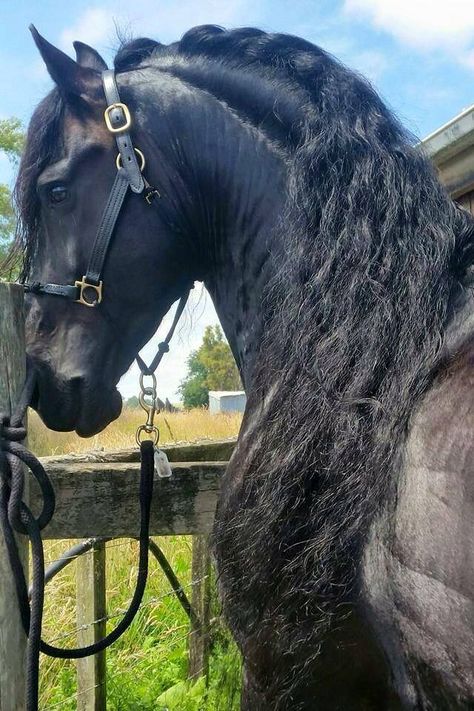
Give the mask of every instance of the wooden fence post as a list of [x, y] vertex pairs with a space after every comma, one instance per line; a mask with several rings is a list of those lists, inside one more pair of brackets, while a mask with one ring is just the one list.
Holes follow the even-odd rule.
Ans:
[[207, 535], [197, 535], [193, 537], [192, 558], [192, 587], [191, 604], [198, 620], [191, 623], [189, 639], [189, 657], [188, 678], [194, 680], [203, 675], [207, 678], [209, 670], [209, 627], [210, 605], [210, 582], [211, 562]]
[[[106, 631], [106, 557], [106, 548], [105, 543], [97, 543], [90, 552], [79, 557], [77, 563], [76, 594], [77, 604], [78, 646], [86, 646], [92, 644], [105, 637]], [[77, 660], [76, 664], [77, 674], [77, 711], [105, 711], [107, 703], [106, 698], [106, 650], [93, 656]], [[101, 621], [94, 624], [95, 619]]]
[[[2, 534], [0, 528], [0, 711], [25, 711], [25, 679], [26, 639], [21, 622], [12, 574]], [[23, 288], [17, 285], [0, 283], [0, 412], [10, 414], [15, 407], [25, 378], [25, 354], [23, 300]], [[28, 549], [27, 540], [20, 536], [18, 542], [26, 572], [27, 571]]]

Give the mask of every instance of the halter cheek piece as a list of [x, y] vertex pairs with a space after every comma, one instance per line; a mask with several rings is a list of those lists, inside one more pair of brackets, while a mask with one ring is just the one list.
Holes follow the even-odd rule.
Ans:
[[133, 146], [129, 130], [132, 124], [131, 114], [126, 104], [121, 102], [113, 69], [102, 72], [102, 81], [107, 104], [104, 117], [107, 128], [114, 135], [118, 150], [117, 161], [117, 173], [99, 224], [86, 272], [82, 278], [75, 281], [74, 285], [34, 282], [25, 284], [25, 290], [31, 293], [55, 295], [67, 298], [89, 307], [97, 307], [103, 299], [103, 286], [102, 275], [105, 261], [115, 226], [129, 188], [135, 193], [144, 195], [147, 204], [151, 205], [155, 198], [160, 196], [158, 190], [150, 186], [144, 177], [145, 158], [142, 152]]

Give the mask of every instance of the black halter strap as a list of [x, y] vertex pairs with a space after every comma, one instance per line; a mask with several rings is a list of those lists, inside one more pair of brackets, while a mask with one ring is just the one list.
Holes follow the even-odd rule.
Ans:
[[[144, 159], [143, 154], [134, 148], [129, 131], [132, 122], [130, 112], [126, 104], [121, 102], [119, 93], [113, 70], [105, 70], [102, 75], [102, 81], [107, 103], [107, 108], [104, 114], [106, 125], [109, 131], [114, 134], [120, 158], [117, 157], [117, 165], [119, 172], [123, 171], [133, 192], [142, 193], [145, 187], [145, 183], [142, 173], [144, 166]], [[137, 155], [141, 158], [141, 165], [138, 164]]]
[[163, 357], [163, 355], [169, 351], [169, 344], [175, 331], [177, 325], [186, 305], [189, 295], [191, 287], [190, 287], [181, 298], [179, 302], [170, 328], [164, 340], [158, 344], [158, 348], [157, 352], [149, 366], [148, 367], [139, 354], [137, 354], [136, 359], [138, 365], [143, 375], [148, 376], [153, 374], [158, 367]]

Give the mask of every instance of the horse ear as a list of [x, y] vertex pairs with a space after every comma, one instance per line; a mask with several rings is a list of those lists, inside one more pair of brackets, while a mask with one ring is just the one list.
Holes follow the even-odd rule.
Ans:
[[39, 34], [35, 27], [31, 24], [30, 31], [51, 77], [56, 84], [66, 95], [79, 97], [89, 104], [99, 102], [102, 96], [100, 72], [88, 66], [81, 66], [62, 51], [55, 47]]
[[108, 69], [107, 65], [103, 59], [97, 51], [88, 45], [79, 41], [74, 41], [73, 45], [76, 52], [76, 61], [80, 66], [92, 69], [97, 71], [102, 72]]

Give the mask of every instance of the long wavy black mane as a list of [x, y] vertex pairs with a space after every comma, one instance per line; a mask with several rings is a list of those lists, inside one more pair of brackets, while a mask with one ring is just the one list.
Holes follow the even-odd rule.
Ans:
[[[229, 32], [211, 26], [191, 30], [171, 51], [205, 65], [205, 87], [264, 130], [268, 130], [253, 96], [245, 107], [231, 80], [237, 73], [265, 73], [286, 96], [285, 110], [281, 111], [281, 131], [271, 137], [284, 143], [291, 155], [287, 210], [281, 227], [286, 255], [264, 297], [264, 337], [249, 404], [267, 399], [258, 426], [246, 440], [247, 456], [243, 488], [235, 494], [235, 521], [225, 518], [214, 533], [226, 557], [219, 561], [222, 568], [246, 561], [231, 577], [238, 582], [225, 601], [253, 626], [266, 614], [276, 623], [275, 608], [283, 609], [281, 635], [293, 615], [313, 613], [314, 635], [339, 603], [355, 598], [361, 552], [374, 516], [393, 500], [410, 414], [433, 378], [453, 297], [472, 258], [474, 222], [471, 216], [452, 202], [441, 185], [430, 162], [366, 81], [317, 47], [297, 38], [246, 29]], [[258, 614], [254, 618], [244, 606], [250, 594]], [[290, 625], [287, 650], [301, 642], [291, 635]], [[179, 70], [193, 84], [192, 71]]]
[[[286, 35], [268, 34], [252, 28], [230, 31], [208, 25], [190, 30], [179, 42], [165, 47], [145, 38], [124, 45], [114, 60], [118, 72], [154, 64], [212, 93], [283, 146], [289, 157], [290, 172], [286, 210], [281, 226], [286, 254], [263, 298], [264, 335], [249, 402], [267, 399], [255, 434], [250, 436], [243, 488], [234, 501], [235, 520], [225, 520], [215, 533], [227, 555], [221, 566], [232, 566], [234, 560], [246, 560], [245, 569], [236, 571], [240, 586], [228, 594], [227, 604], [239, 606], [249, 593], [262, 616], [281, 604], [297, 615], [305, 606], [323, 625], [327, 610], [354, 594], [361, 552], [371, 521], [393, 495], [410, 414], [433, 376], [452, 297], [472, 256], [473, 219], [450, 200], [426, 158], [366, 81], [313, 44]], [[44, 102], [42, 128], [28, 144], [17, 187], [24, 245], [31, 244], [37, 217], [34, 184], [55, 140], [61, 118], [61, 98], [56, 91]], [[264, 76], [272, 82], [278, 98], [279, 124], [262, 113], [251, 77]], [[247, 95], [241, 91], [241, 78], [249, 77]]]

